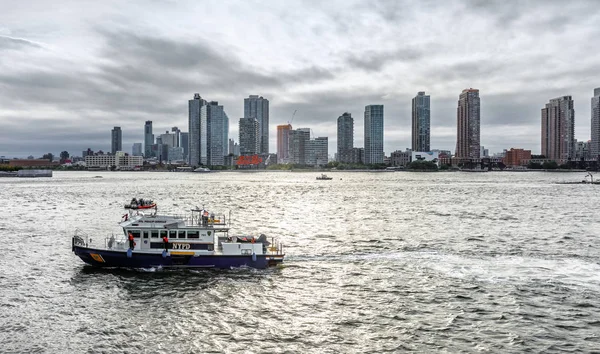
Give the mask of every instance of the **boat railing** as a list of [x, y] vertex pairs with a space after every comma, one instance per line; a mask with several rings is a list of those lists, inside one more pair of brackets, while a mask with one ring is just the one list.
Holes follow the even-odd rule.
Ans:
[[284, 254], [283, 249], [284, 245], [276, 238], [272, 238], [270, 244], [267, 248], [267, 255], [282, 255]]

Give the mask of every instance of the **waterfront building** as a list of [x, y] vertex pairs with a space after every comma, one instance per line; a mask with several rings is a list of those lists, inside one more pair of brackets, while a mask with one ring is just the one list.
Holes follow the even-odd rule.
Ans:
[[277, 163], [284, 164], [289, 162], [290, 155], [289, 151], [290, 143], [290, 132], [292, 129], [292, 124], [286, 124], [284, 125], [277, 125]]
[[121, 151], [117, 151], [114, 155], [105, 154], [89, 155], [85, 157], [85, 163], [88, 168], [103, 168], [107, 169], [114, 166], [118, 169], [123, 170], [129, 170], [143, 165], [143, 156], [132, 156], [125, 153]]
[[400, 167], [406, 167], [411, 161], [412, 156], [412, 152], [410, 149], [406, 149], [406, 151], [402, 151], [398, 150], [391, 153], [390, 158], [390, 162], [391, 166]]
[[353, 159], [353, 153], [354, 121], [350, 113], [346, 112], [338, 117], [337, 124], [337, 161], [347, 163], [351, 163]]
[[228, 147], [228, 117], [224, 111], [223, 105], [219, 105], [217, 101], [212, 101], [201, 107], [201, 112], [200, 116], [201, 122], [200, 157], [202, 165], [215, 166], [220, 166], [224, 165], [224, 157], [227, 153]]
[[134, 143], [132, 147], [132, 155], [135, 156], [143, 156], [142, 149], [142, 143]]
[[239, 123], [239, 139], [240, 155], [253, 155], [259, 153], [259, 127], [258, 122], [256, 118], [250, 117], [252, 118], [240, 118]]
[[152, 146], [152, 156], [156, 158], [158, 161], [160, 163], [169, 161], [169, 154], [168, 156], [169, 149], [169, 145], [158, 142], [159, 139], [157, 137], [157, 143]]
[[112, 154], [114, 154], [118, 151], [122, 151], [122, 132], [120, 127], [115, 126], [111, 132], [111, 150]]
[[597, 159], [600, 155], [600, 88], [594, 88], [594, 97], [591, 98], [591, 130], [590, 155], [590, 159]]
[[559, 163], [564, 163], [569, 159], [575, 158], [575, 141], [574, 137], [575, 117], [574, 102], [571, 96], [562, 96], [549, 101], [541, 111], [541, 154], [547, 158], [555, 161]]
[[152, 152], [152, 147], [154, 144], [154, 138], [152, 126], [152, 121], [147, 121], [145, 122], [144, 131], [144, 156], [147, 158], [153, 157]]
[[327, 165], [328, 161], [328, 137], [318, 137], [314, 139], [310, 139], [305, 141], [305, 164], [315, 166], [320, 166]]
[[201, 153], [200, 149], [201, 143], [201, 108], [207, 104], [207, 101], [201, 98], [201, 96], [196, 92], [193, 99], [188, 101], [188, 109], [189, 113], [188, 122], [189, 129], [188, 138], [188, 163], [192, 166], [198, 166], [201, 161]]
[[502, 159], [503, 163], [507, 166], [516, 166], [527, 165], [528, 161], [531, 160], [531, 150], [526, 150], [518, 148], [511, 148], [510, 150], [506, 151], [504, 156]]
[[383, 145], [384, 143], [384, 105], [368, 105], [365, 107], [364, 118], [364, 138], [365, 142], [364, 151], [364, 164], [372, 164], [383, 163], [384, 157]]
[[295, 164], [306, 164], [306, 147], [307, 143], [310, 139], [310, 128], [301, 128], [296, 130], [290, 130], [289, 135], [289, 162]]
[[180, 132], [180, 145], [183, 149], [183, 160], [189, 163], [189, 133], [187, 132]]
[[269, 154], [269, 101], [261, 96], [255, 95], [250, 95], [249, 97], [244, 99], [244, 118], [255, 118], [258, 123], [258, 128], [259, 132], [258, 137], [258, 154]]
[[459, 97], [457, 112], [457, 142], [456, 146], [455, 157], [466, 159], [480, 159], [480, 98], [478, 89], [469, 88], [462, 91]]
[[426, 152], [430, 151], [430, 96], [425, 94], [425, 92], [419, 92], [412, 100], [412, 151], [421, 151]]

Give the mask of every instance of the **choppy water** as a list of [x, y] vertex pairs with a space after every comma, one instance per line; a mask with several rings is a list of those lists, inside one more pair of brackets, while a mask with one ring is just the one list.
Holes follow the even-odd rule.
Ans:
[[[598, 213], [600, 186], [553, 184], [557, 181], [582, 179], [583, 174], [535, 173], [331, 173], [332, 181], [315, 181], [316, 173], [288, 173], [284, 172], [188, 174], [184, 173], [56, 173], [52, 179], [0, 179], [0, 232], [3, 248], [0, 252], [0, 352], [41, 352], [174, 353], [178, 352], [371, 353], [414, 351], [421, 352], [589, 352], [600, 349], [600, 237]], [[98, 270], [85, 266], [70, 250], [70, 237], [76, 227], [104, 236], [119, 231], [117, 224], [123, 212], [121, 206], [133, 196], [153, 197], [162, 211], [179, 213], [193, 206], [205, 206], [214, 211], [233, 211], [233, 231], [246, 234], [262, 233], [279, 236], [288, 247], [285, 267], [266, 270], [237, 269], [225, 271]]]

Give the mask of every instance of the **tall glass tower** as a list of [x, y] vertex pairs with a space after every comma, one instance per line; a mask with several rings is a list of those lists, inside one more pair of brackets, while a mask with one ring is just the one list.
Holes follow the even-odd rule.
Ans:
[[455, 156], [459, 158], [476, 159], [480, 158], [480, 101], [478, 89], [469, 88], [462, 91], [459, 97], [457, 112], [457, 142]]
[[152, 121], [147, 121], [145, 122], [144, 131], [144, 157], [148, 158], [153, 156], [152, 147], [154, 143], [154, 137], [152, 129]]
[[244, 98], [244, 118], [255, 118], [258, 123], [258, 127], [259, 131], [258, 140], [259, 149], [257, 153], [262, 154], [269, 154], [269, 101], [261, 96], [255, 95], [250, 95], [249, 98]]
[[412, 100], [412, 150], [419, 152], [430, 152], [430, 96], [425, 94], [425, 92], [419, 92]]
[[384, 139], [384, 105], [369, 105], [365, 107], [364, 118], [364, 164], [370, 164], [383, 163], [384, 157], [383, 145]]

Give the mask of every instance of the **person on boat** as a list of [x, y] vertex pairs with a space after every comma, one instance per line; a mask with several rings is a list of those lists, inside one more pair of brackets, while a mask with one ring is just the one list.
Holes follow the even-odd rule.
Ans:
[[128, 235], [129, 244], [129, 248], [133, 250], [135, 246], [134, 238], [132, 234], [130, 232]]
[[168, 251], [169, 247], [169, 241], [167, 236], [163, 236], [162, 240], [163, 240], [164, 245], [164, 249]]
[[207, 210], [203, 210], [202, 218], [202, 222], [204, 226], [208, 225], [208, 219], [209, 215]]

